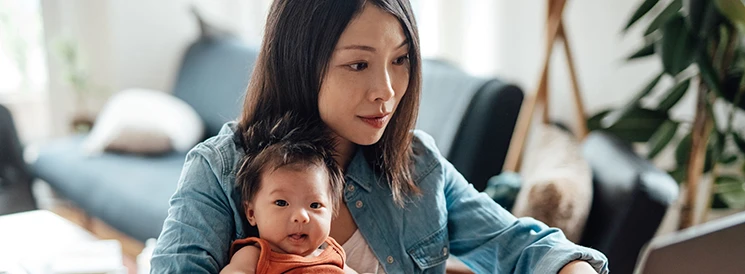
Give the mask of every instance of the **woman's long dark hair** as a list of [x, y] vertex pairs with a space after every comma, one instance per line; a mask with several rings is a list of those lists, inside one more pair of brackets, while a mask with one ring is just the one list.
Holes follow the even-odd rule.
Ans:
[[247, 91], [243, 112], [239, 120], [238, 133], [242, 133], [255, 122], [269, 120], [279, 117], [290, 111], [309, 119], [320, 119], [318, 107], [318, 96], [327, 67], [339, 38], [351, 20], [361, 12], [367, 2], [397, 17], [409, 44], [410, 76], [407, 90], [402, 98], [397, 109], [379, 142], [363, 148], [366, 157], [373, 169], [381, 173], [388, 179], [394, 200], [401, 206], [405, 195], [420, 193], [419, 189], [414, 183], [411, 175], [412, 133], [418, 113], [420, 92], [421, 74], [418, 33], [412, 9], [408, 0], [274, 0], [267, 18], [264, 37], [260, 51]]

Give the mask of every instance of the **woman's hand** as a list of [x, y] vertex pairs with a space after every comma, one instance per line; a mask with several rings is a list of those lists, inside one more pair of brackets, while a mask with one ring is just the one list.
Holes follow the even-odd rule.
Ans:
[[584, 261], [576, 260], [578, 261], [573, 261], [564, 266], [560, 271], [559, 274], [584, 274], [582, 273], [591, 274], [597, 274], [597, 273], [592, 267], [590, 264]]

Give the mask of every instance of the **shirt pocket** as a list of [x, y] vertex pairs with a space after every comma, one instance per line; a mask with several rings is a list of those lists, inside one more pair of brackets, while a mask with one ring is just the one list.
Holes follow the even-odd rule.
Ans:
[[423, 270], [442, 264], [449, 258], [449, 243], [447, 226], [443, 226], [435, 232], [428, 236], [414, 243], [411, 247], [407, 249], [407, 252], [420, 269]]

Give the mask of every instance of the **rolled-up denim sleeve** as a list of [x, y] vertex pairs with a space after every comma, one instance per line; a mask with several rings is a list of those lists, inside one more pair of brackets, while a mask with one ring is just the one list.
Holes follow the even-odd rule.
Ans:
[[493, 201], [485, 194], [477, 192], [454, 167], [445, 159], [441, 158], [445, 184], [445, 193], [447, 202], [449, 235], [451, 252], [477, 273], [556, 273], [569, 262], [577, 260], [587, 261], [599, 273], [608, 273], [608, 265], [606, 257], [598, 251], [576, 245], [569, 241], [559, 229], [551, 228], [532, 218], [517, 218]]
[[201, 154], [209, 150], [203, 146], [199, 145], [188, 153], [179, 181], [177, 189], [170, 200], [170, 208], [151, 261], [151, 273], [218, 273], [222, 267], [226, 264], [229, 245], [235, 230], [235, 225], [229, 200], [218, 179], [220, 171], [219, 163], [211, 163]]

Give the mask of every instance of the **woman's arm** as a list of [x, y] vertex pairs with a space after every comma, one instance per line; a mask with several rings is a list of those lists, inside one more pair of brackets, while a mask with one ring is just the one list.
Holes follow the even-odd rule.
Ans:
[[241, 248], [235, 253], [231, 259], [230, 263], [219, 273], [223, 274], [251, 274], [256, 272], [256, 269], [260, 255], [260, 249], [255, 246], [250, 245]]
[[204, 155], [214, 154], [216, 150], [210, 150], [206, 145], [197, 145], [187, 156], [177, 189], [171, 198], [169, 211], [151, 261], [151, 267], [152, 273], [218, 273], [227, 262], [228, 250], [234, 234], [235, 227], [233, 214], [229, 200], [222, 188], [218, 179], [213, 170], [221, 170], [220, 162], [210, 162]]
[[449, 162], [440, 156], [444, 175], [448, 215], [448, 224], [451, 252], [477, 273], [500, 273], [504, 272], [527, 273], [558, 273], [565, 265], [577, 260], [587, 260], [597, 272], [607, 272], [607, 260], [604, 255], [594, 250], [578, 246], [567, 240], [560, 230], [548, 227], [544, 224], [531, 218], [522, 218], [518, 219], [494, 202], [485, 194], [477, 192]]

